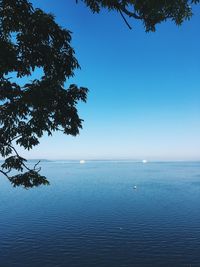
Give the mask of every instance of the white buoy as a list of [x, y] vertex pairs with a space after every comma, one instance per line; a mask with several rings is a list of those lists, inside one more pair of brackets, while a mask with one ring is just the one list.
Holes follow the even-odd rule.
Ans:
[[142, 160], [142, 163], [145, 163], [143, 164], [147, 163], [147, 160]]
[[133, 188], [134, 189], [136, 190], [137, 188], [136, 184]]
[[80, 160], [80, 164], [84, 164], [85, 162], [85, 160]]

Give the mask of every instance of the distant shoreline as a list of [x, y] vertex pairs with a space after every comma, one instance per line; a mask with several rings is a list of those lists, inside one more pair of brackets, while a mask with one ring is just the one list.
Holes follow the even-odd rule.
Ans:
[[[141, 159], [136, 160], [126, 159], [84, 159], [85, 163], [90, 162], [122, 162], [139, 163], [143, 163], [143, 160]], [[199, 162], [200, 164], [200, 160], [147, 160], [146, 164], [151, 163], [185, 163], [194, 163], [194, 162], [198, 163]], [[35, 161], [47, 162], [51, 163], [52, 162], [75, 162], [79, 163], [81, 159], [45, 159], [27, 159], [28, 162], [37, 162]], [[2, 162], [5, 160], [1, 159], [0, 162]]]
[[[143, 163], [144, 165], [143, 159], [85, 159], [84, 158], [84, 163], [90, 163], [94, 162], [98, 163], [102, 162], [113, 163]], [[37, 162], [39, 161], [42, 163], [50, 163], [54, 162], [61, 163], [80, 163], [81, 160], [83, 160], [82, 158], [78, 159], [27, 159], [27, 163]], [[155, 163], [200, 163], [200, 160], [147, 160], [146, 164]], [[0, 163], [5, 161], [4, 160], [4, 159], [0, 159]]]

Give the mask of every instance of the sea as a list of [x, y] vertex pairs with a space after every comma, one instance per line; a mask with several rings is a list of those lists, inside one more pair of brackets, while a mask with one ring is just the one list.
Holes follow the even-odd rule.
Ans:
[[6, 178], [0, 175], [0, 267], [88, 267], [92, 266], [103, 267], [180, 267], [200, 267], [200, 162], [146, 162], [138, 161], [86, 161], [81, 163], [77, 161], [45, 161], [41, 163], [41, 174], [46, 175], [50, 181], [50, 185], [27, 190], [22, 188], [13, 188]]

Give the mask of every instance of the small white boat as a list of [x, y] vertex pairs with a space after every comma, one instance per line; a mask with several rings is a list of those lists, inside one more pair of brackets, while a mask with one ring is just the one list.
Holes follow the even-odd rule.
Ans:
[[85, 162], [85, 160], [80, 160], [80, 164], [84, 164]]
[[142, 163], [145, 163], [143, 164], [147, 163], [147, 160], [142, 160]]

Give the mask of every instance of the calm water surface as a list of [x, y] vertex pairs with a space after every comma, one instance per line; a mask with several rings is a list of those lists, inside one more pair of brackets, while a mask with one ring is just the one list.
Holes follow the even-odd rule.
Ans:
[[[158, 163], [110, 162], [88, 162], [81, 164], [74, 162], [44, 162], [42, 166], [42, 173], [48, 176], [52, 186], [28, 190], [13, 188], [2, 176], [0, 182], [0, 267], [49, 267], [98, 266], [115, 267], [136, 266], [169, 266], [173, 267], [186, 266], [200, 266], [200, 162]], [[132, 189], [135, 184], [137, 189]]]

